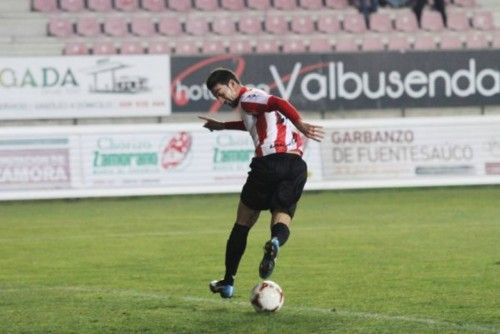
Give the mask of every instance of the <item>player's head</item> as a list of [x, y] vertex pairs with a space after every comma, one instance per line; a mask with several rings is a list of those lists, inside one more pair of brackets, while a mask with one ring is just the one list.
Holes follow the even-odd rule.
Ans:
[[241, 86], [241, 84], [238, 78], [234, 72], [228, 69], [224, 68], [218, 68], [211, 72], [206, 81], [207, 88], [211, 91], [215, 98], [224, 103], [229, 105], [233, 108], [237, 106], [238, 102], [238, 97]]

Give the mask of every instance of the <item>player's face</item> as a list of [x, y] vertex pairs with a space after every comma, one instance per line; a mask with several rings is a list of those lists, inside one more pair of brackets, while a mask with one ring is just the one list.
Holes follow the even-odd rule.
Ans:
[[223, 84], [216, 84], [212, 90], [212, 93], [217, 100], [234, 108], [236, 107], [238, 103], [239, 85], [231, 79], [227, 85]]

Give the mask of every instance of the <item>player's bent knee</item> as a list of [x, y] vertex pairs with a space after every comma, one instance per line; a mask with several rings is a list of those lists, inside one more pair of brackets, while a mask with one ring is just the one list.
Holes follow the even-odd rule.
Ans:
[[292, 219], [291, 215], [286, 212], [277, 210], [272, 212], [272, 219], [271, 224], [282, 223], [286, 225], [288, 225], [291, 223]]

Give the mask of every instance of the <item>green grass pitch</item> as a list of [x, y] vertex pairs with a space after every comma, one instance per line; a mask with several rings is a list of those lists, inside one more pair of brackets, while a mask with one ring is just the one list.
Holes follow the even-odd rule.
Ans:
[[282, 286], [286, 296], [284, 308], [276, 314], [264, 315], [255, 313], [248, 301], [250, 289], [258, 282], [258, 265], [262, 256], [262, 246], [269, 237], [269, 212], [263, 212], [258, 223], [251, 232], [237, 278], [235, 298], [228, 301], [208, 292], [208, 281], [222, 277], [226, 238], [235, 218], [238, 194], [215, 195], [15, 202], [0, 203], [0, 333], [495, 333], [500, 331], [500, 187], [467, 187], [308, 192], [302, 197], [288, 243], [282, 248], [275, 272], [271, 278]]

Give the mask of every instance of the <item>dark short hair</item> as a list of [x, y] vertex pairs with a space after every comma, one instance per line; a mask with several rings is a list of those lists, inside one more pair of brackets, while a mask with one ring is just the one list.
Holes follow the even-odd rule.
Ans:
[[240, 84], [240, 82], [238, 78], [234, 72], [226, 68], [217, 68], [211, 72], [206, 81], [206, 86], [211, 92], [213, 88], [218, 84], [226, 85], [228, 84], [230, 80], [233, 80], [239, 84]]

